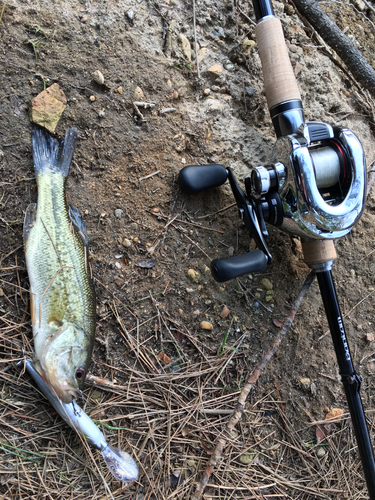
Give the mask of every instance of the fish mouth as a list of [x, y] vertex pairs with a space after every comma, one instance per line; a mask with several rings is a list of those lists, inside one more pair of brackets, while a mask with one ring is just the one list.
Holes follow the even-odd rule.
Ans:
[[65, 376], [59, 377], [57, 375], [57, 369], [51, 369], [50, 370], [48, 366], [46, 371], [48, 383], [57, 397], [61, 400], [62, 403], [67, 404], [71, 403], [74, 398], [78, 398], [80, 395], [80, 390], [74, 383], [71, 379]]
[[73, 399], [77, 399], [81, 393], [78, 388], [72, 386], [72, 384], [69, 380], [63, 381], [58, 381], [60, 382], [54, 381], [53, 383], [50, 379], [50, 384], [57, 397], [61, 400], [62, 403], [67, 404], [71, 403]]
[[62, 403], [67, 404], [71, 403], [73, 399], [77, 399], [81, 395], [81, 391], [73, 385], [70, 379], [66, 378], [61, 379], [57, 380], [56, 374], [54, 370], [52, 372], [47, 370], [46, 373], [41, 366], [38, 360], [35, 360], [34, 366], [39, 374], [43, 379], [48, 386], [51, 391]]

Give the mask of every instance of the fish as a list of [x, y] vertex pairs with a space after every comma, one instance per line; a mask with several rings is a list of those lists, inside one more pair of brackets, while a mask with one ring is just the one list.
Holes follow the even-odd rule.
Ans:
[[73, 128], [66, 131], [64, 139], [60, 141], [54, 138], [44, 129], [34, 126], [32, 132], [33, 159], [38, 191], [37, 203], [30, 204], [26, 209], [23, 234], [26, 262], [30, 285], [30, 305], [35, 355], [35, 367], [55, 396], [64, 404], [69, 404], [80, 396], [91, 359], [95, 335], [96, 313], [95, 291], [88, 260], [88, 237], [86, 227], [81, 215], [76, 207], [67, 205], [66, 201], [65, 186], [77, 139], [77, 129]]
[[[48, 386], [44, 379], [39, 373], [30, 359], [25, 359], [25, 366], [26, 370], [39, 387], [41, 391], [58, 413], [69, 426], [76, 430], [79, 435], [93, 447], [101, 451], [104, 460], [108, 469], [114, 477], [123, 482], [127, 483], [135, 481], [138, 477], [139, 472], [137, 464], [131, 456], [125, 452], [108, 444], [104, 435], [90, 418], [79, 406], [74, 399], [70, 404], [64, 404], [50, 391]], [[23, 360], [18, 363], [23, 365]]]

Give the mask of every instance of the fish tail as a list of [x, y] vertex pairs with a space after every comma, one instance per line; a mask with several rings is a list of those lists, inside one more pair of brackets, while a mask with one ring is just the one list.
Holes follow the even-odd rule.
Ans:
[[77, 128], [67, 129], [64, 140], [60, 141], [55, 139], [44, 129], [34, 126], [32, 132], [32, 136], [33, 158], [36, 175], [42, 174], [47, 171], [52, 171], [65, 177], [69, 175], [69, 170], [77, 139]]

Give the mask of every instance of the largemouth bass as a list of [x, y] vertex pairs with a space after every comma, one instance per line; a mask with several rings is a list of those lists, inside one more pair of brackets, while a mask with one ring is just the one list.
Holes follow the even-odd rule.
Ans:
[[105, 461], [109, 471], [119, 480], [125, 482], [135, 481], [138, 476], [138, 469], [137, 465], [131, 456], [123, 451], [108, 444], [103, 434], [100, 430], [84, 411], [74, 401], [69, 404], [64, 404], [52, 394], [44, 380], [36, 370], [34, 365], [31, 360], [25, 359], [26, 370], [37, 384], [44, 395], [69, 426], [76, 430], [79, 435], [95, 448], [100, 450]]
[[43, 129], [35, 127], [32, 132], [33, 157], [38, 189], [38, 197], [37, 204], [32, 204], [27, 208], [24, 223], [24, 242], [27, 268], [30, 282], [31, 314], [34, 342], [36, 367], [54, 394], [66, 405], [80, 394], [91, 358], [95, 332], [95, 314], [96, 310], [94, 290], [89, 268], [87, 247], [88, 239], [86, 228], [82, 218], [75, 207], [67, 207], [65, 199], [65, 184], [76, 143], [77, 132], [75, 128], [66, 131], [65, 139], [61, 142], [54, 139]]

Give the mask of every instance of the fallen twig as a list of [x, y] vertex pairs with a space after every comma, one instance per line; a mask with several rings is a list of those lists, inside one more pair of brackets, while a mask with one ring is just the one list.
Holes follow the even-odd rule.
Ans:
[[218, 440], [215, 448], [209, 460], [205, 471], [200, 481], [197, 485], [191, 500], [196, 500], [200, 499], [214, 469], [217, 464], [222, 457], [223, 451], [230, 434], [241, 418], [245, 405], [247, 397], [255, 385], [260, 375], [269, 361], [278, 349], [281, 342], [291, 327], [293, 320], [305, 294], [311, 285], [315, 277], [315, 272], [311, 271], [307, 277], [294, 303], [288, 316], [284, 321], [281, 329], [272, 346], [267, 353], [266, 353], [248, 378], [246, 383], [241, 391], [234, 413], [229, 422], [226, 426]]
[[344, 62], [357, 80], [362, 85], [375, 97], [375, 71], [357, 48], [318, 5], [309, 0], [292, 0], [297, 8], [309, 21], [319, 33], [322, 38], [330, 45]]
[[195, 54], [196, 60], [197, 76], [199, 80], [200, 78], [199, 62], [198, 55], [197, 45], [196, 26], [196, 19], [195, 4], [195, 0], [193, 0], [193, 26], [194, 36]]
[[154, 176], [160, 173], [160, 170], [159, 170], [155, 172], [146, 176], [139, 178], [139, 182], [143, 180], [145, 180]]

